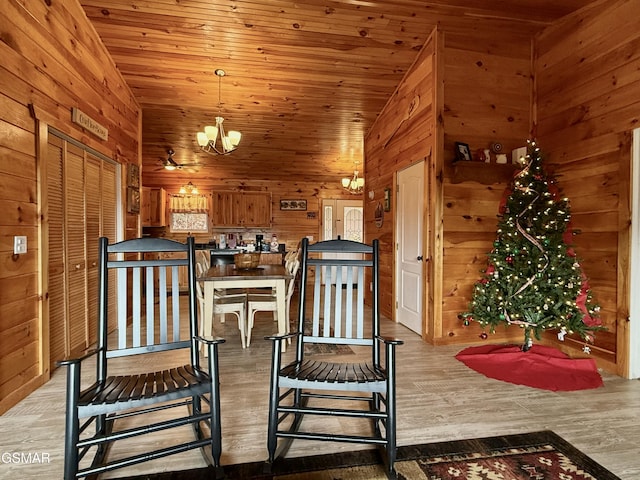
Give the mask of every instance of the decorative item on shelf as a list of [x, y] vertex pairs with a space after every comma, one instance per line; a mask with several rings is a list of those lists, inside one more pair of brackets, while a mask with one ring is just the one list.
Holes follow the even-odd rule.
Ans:
[[507, 155], [505, 154], [497, 154], [496, 157], [496, 163], [499, 164], [507, 164]]
[[524, 166], [526, 162], [527, 149], [526, 145], [525, 147], [520, 147], [513, 150], [512, 151], [512, 164], [523, 166]]
[[490, 163], [490, 154], [488, 149], [477, 149], [474, 155], [473, 156], [473, 160], [479, 162], [486, 163]]
[[502, 144], [498, 142], [495, 142], [490, 145], [490, 147], [492, 152], [496, 154], [501, 153], [502, 153], [503, 149], [503, 148]]
[[[226, 75], [225, 71], [221, 69], [217, 69], [213, 72], [218, 76], [219, 89], [218, 102], [218, 116], [215, 117], [215, 126], [206, 126], [203, 131], [197, 133], [197, 141], [202, 150], [210, 154], [224, 155], [233, 152], [237, 147], [241, 139], [241, 132], [234, 130], [226, 132], [223, 125], [224, 119], [221, 114], [221, 78]], [[218, 137], [220, 138], [219, 144]]]
[[455, 152], [457, 161], [471, 161], [472, 157], [470, 148], [468, 144], [459, 142], [455, 142]]
[[358, 164], [361, 163], [357, 161], [353, 163], [355, 164], [353, 175], [351, 178], [347, 177], [342, 178], [341, 181], [343, 188], [352, 194], [359, 194], [363, 193], [365, 181], [363, 177], [359, 177]]

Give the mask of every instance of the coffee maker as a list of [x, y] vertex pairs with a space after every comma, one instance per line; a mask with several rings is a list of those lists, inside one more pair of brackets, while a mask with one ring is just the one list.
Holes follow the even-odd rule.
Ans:
[[259, 252], [262, 251], [263, 239], [263, 235], [259, 234], [256, 235], [255, 244], [255, 251]]

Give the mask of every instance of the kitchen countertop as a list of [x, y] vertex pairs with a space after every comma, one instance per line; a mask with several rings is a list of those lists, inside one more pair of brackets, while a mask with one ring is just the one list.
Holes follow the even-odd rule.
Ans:
[[[196, 243], [195, 246], [196, 250], [208, 250], [214, 255], [233, 255], [239, 253], [244, 253], [245, 251], [244, 249], [236, 248], [228, 248], [222, 249], [214, 248], [214, 246], [210, 244], [202, 244]], [[281, 254], [287, 252], [280, 252], [262, 251], [258, 253], [265, 254], [269, 254], [276, 253]]]

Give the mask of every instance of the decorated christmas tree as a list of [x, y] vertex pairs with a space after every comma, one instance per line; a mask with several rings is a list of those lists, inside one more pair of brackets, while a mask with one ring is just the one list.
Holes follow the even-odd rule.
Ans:
[[[522, 170], [516, 174], [500, 205], [497, 237], [488, 256], [488, 265], [481, 279], [475, 284], [469, 310], [459, 315], [466, 326], [474, 321], [493, 333], [498, 325], [516, 325], [524, 330], [523, 350], [528, 350], [532, 344], [532, 335], [538, 340], [544, 330], [557, 330], [559, 339], [563, 340], [566, 334], [577, 334], [586, 342], [593, 342], [593, 332], [603, 329], [599, 317], [599, 306], [594, 303], [590, 289], [573, 247], [569, 199], [562, 198], [554, 178], [546, 176], [542, 167], [542, 155], [535, 142], [529, 140]], [[585, 342], [584, 352], [591, 350]]]

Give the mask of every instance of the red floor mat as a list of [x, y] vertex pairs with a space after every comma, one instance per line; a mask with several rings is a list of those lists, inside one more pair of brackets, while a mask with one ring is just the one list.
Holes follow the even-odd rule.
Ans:
[[602, 378], [597, 370], [595, 360], [588, 358], [573, 359], [555, 348], [539, 345], [534, 345], [526, 352], [521, 351], [520, 346], [510, 345], [485, 345], [481, 346], [469, 347], [456, 354], [456, 358], [470, 368], [488, 377], [516, 384], [542, 389], [556, 391], [570, 391], [597, 388], [603, 386]]

